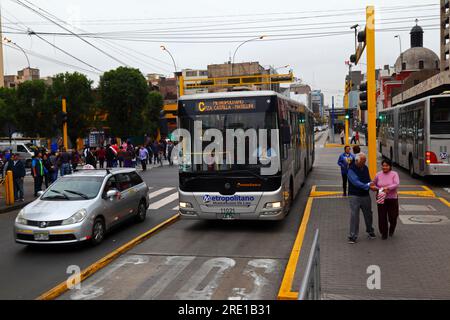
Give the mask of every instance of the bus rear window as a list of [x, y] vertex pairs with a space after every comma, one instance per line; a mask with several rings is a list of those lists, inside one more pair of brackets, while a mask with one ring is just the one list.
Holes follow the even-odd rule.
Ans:
[[430, 102], [431, 106], [430, 111], [430, 134], [450, 134], [450, 98], [433, 98]]

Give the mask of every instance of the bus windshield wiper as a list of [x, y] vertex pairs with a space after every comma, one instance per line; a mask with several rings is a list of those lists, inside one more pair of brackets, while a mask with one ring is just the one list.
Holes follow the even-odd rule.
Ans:
[[236, 170], [222, 171], [218, 173], [222, 173], [228, 174], [243, 173], [248, 173], [257, 178], [262, 180], [267, 181], [268, 179], [268, 177], [260, 175], [253, 171], [248, 169], [243, 169], [239, 170]]
[[85, 199], [89, 199], [90, 198], [86, 195], [80, 192], [69, 190], [63, 190], [66, 192], [77, 195]]

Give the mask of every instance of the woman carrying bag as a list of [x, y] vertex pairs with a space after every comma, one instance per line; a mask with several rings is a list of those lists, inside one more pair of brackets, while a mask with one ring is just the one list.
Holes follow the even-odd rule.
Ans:
[[394, 234], [399, 214], [399, 206], [397, 189], [398, 189], [400, 182], [398, 173], [392, 170], [392, 162], [389, 160], [382, 160], [382, 171], [378, 172], [374, 180], [371, 185], [371, 189], [377, 192], [377, 202], [379, 222], [379, 230], [384, 241], [388, 238], [388, 234], [391, 238]]

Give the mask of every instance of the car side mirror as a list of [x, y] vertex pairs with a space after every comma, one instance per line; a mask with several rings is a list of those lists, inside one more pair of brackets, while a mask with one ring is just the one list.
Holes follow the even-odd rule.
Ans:
[[106, 195], [106, 199], [113, 200], [114, 200], [114, 199], [119, 197], [120, 193], [117, 189], [114, 189], [107, 191]]

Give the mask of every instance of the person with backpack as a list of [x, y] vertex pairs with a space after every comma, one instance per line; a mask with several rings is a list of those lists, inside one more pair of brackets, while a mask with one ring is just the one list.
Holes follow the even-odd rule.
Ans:
[[43, 190], [42, 189], [42, 185], [44, 181], [44, 178], [46, 174], [46, 170], [43, 163], [42, 158], [42, 154], [43, 153], [39, 152], [32, 162], [32, 175], [34, 179], [34, 197], [38, 197], [38, 192]]

